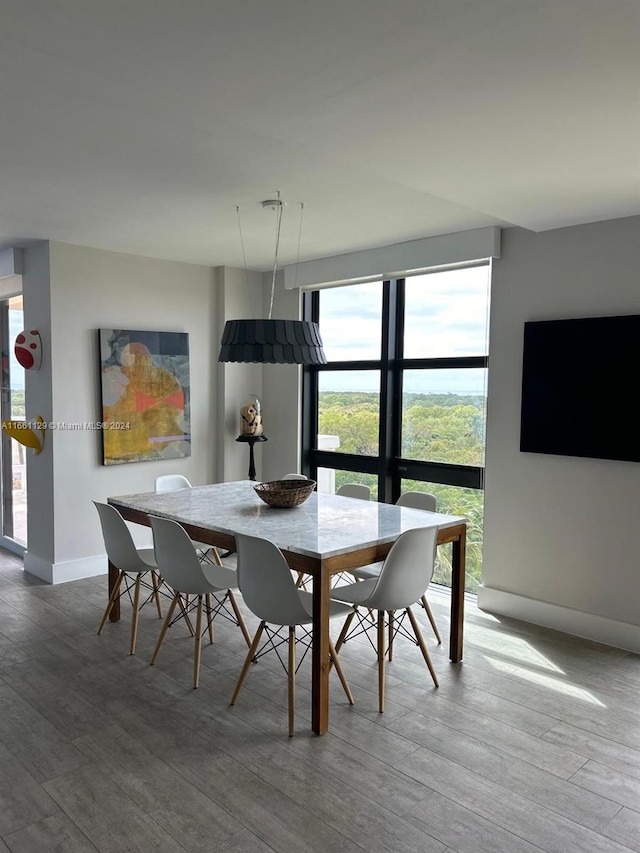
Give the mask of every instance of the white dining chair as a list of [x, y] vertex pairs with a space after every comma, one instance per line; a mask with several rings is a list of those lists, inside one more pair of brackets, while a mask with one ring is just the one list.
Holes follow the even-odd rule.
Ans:
[[347, 483], [339, 487], [336, 491], [336, 495], [361, 499], [366, 500], [371, 500], [371, 488], [367, 485], [355, 483]]
[[[371, 490], [368, 485], [353, 483], [347, 483], [339, 487], [335, 493], [336, 495], [370, 501], [371, 495]], [[350, 580], [351, 572], [341, 572], [332, 577], [332, 586], [342, 584], [347, 578]]]
[[161, 492], [178, 490], [192, 487], [192, 485], [188, 478], [180, 474], [157, 475], [154, 483], [156, 492]]
[[[436, 496], [430, 493], [415, 491], [408, 491], [401, 494], [396, 502], [397, 506], [404, 506], [431, 512], [436, 512], [437, 500]], [[364, 580], [378, 577], [383, 564], [381, 561], [355, 570], [349, 573], [358, 580]], [[438, 643], [442, 642], [435, 618], [429, 604], [425, 593], [421, 596], [420, 603], [426, 614]]]
[[427, 492], [415, 491], [404, 491], [396, 501], [396, 505], [419, 509], [432, 512], [436, 512], [437, 503], [437, 499], [435, 495]]
[[[237, 575], [233, 569], [201, 562], [185, 529], [177, 522], [155, 516], [149, 516], [153, 533], [156, 562], [163, 580], [173, 591], [173, 596], [152, 656], [151, 665], [155, 664], [168, 629], [182, 617], [195, 640], [194, 663], [194, 688], [198, 688], [199, 682], [202, 636], [206, 631], [209, 635], [209, 642], [213, 644], [213, 621], [219, 614], [240, 627], [247, 645], [250, 645], [250, 637], [233, 593], [233, 588], [237, 587]], [[195, 611], [196, 615], [195, 630], [188, 616]], [[174, 613], [179, 605], [180, 612], [174, 619]]]
[[[311, 644], [311, 632], [308, 627], [312, 622], [313, 595], [296, 587], [288, 565], [281, 551], [275, 544], [268, 540], [243, 534], [236, 534], [237, 567], [239, 588], [247, 607], [261, 620], [252, 642], [229, 705], [235, 704], [252, 663], [272, 649], [279, 654], [279, 647], [286, 643], [288, 647], [287, 664], [280, 658], [287, 673], [288, 691], [288, 709], [289, 737], [294, 735], [295, 674]], [[349, 703], [354, 704], [353, 697], [332, 642], [329, 639], [329, 662], [334, 665]], [[329, 618], [344, 616], [353, 612], [353, 606], [330, 601], [329, 608]], [[304, 644], [304, 653], [296, 666], [296, 643]], [[267, 636], [263, 645], [259, 650], [259, 644], [263, 633]], [[300, 626], [304, 631], [298, 638], [295, 629]], [[284, 628], [287, 635], [281, 635]]]
[[[105, 503], [93, 501], [99, 515], [108, 560], [117, 569], [118, 573], [96, 634], [101, 634], [116, 602], [124, 597], [128, 598], [132, 605], [132, 617], [129, 655], [135, 654], [137, 637], [139, 612], [150, 600], [154, 600], [158, 611], [158, 617], [162, 618], [159, 590], [162, 582], [159, 576], [153, 548], [137, 549], [127, 524], [115, 507]], [[141, 603], [141, 594], [144, 589], [145, 594]], [[147, 577], [151, 577], [150, 584]]]
[[[378, 673], [379, 713], [384, 712], [385, 684], [385, 663], [387, 656], [392, 659], [393, 639], [399, 635], [417, 643], [436, 687], [438, 680], [418, 623], [411, 607], [425, 592], [431, 579], [434, 567], [438, 526], [410, 529], [401, 534], [392, 547], [384, 562], [377, 578], [372, 578], [331, 589], [332, 598], [355, 606], [354, 612], [348, 615], [336, 645], [336, 654], [348, 639], [377, 627], [377, 641], [374, 645], [377, 651]], [[360, 613], [359, 607], [378, 612], [376, 625]], [[413, 637], [404, 626], [405, 616], [409, 619], [413, 633]], [[357, 617], [359, 625], [350, 633], [353, 617]]]
[[[296, 572], [296, 586], [299, 588], [306, 589], [307, 581], [311, 579], [307, 577], [304, 572]], [[306, 475], [298, 473], [287, 473], [280, 479], [285, 480], [307, 480], [308, 478]]]
[[[166, 492], [192, 488], [192, 485], [186, 476], [179, 474], [169, 474], [165, 475], [160, 475], [155, 478], [155, 492]], [[198, 554], [200, 560], [212, 563], [219, 566], [223, 565], [219, 552], [215, 547], [207, 543], [201, 542], [196, 540], [192, 540]]]

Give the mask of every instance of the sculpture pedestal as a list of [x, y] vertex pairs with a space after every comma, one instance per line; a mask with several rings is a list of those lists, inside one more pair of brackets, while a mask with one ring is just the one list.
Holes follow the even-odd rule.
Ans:
[[264, 442], [269, 439], [263, 435], [249, 435], [241, 434], [236, 439], [237, 442], [246, 443], [249, 445], [249, 470], [248, 474], [250, 480], [255, 481], [256, 479], [256, 473], [254, 455], [254, 445], [260, 442]]

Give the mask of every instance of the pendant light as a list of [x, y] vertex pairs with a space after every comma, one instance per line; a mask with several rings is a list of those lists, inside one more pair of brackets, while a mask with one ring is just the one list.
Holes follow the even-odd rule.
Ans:
[[276, 275], [278, 267], [278, 255], [282, 217], [285, 203], [279, 198], [262, 201], [262, 207], [275, 209], [277, 218], [275, 246], [269, 311], [267, 319], [240, 319], [227, 321], [223, 333], [218, 362], [230, 362], [285, 364], [325, 364], [326, 360], [317, 323], [297, 320], [278, 320], [271, 317], [274, 299]]

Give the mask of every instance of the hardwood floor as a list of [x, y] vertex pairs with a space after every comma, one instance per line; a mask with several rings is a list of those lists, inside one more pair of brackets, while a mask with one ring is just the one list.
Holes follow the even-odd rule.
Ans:
[[[435, 690], [417, 647], [398, 639], [393, 662], [388, 665], [386, 711], [378, 715], [375, 657], [366, 639], [346, 643], [340, 656], [357, 702], [352, 708], [333, 675], [330, 733], [320, 738], [310, 734], [309, 659], [298, 671], [295, 738], [287, 738], [286, 678], [274, 654], [252, 667], [236, 706], [227, 706], [247, 648], [237, 627], [216, 619], [215, 644], [203, 646], [200, 689], [192, 689], [193, 646], [182, 624], [171, 628], [155, 667], [148, 664], [161, 625], [151, 606], [142, 610], [136, 656], [127, 656], [130, 606], [123, 604], [123, 620], [95, 635], [106, 597], [106, 577], [48, 587], [22, 572], [20, 562], [8, 554], [0, 556], [0, 850], [21, 853], [107, 851], [214, 851], [218, 853], [363, 853], [621, 853], [640, 850], [640, 658], [635, 655], [479, 611], [471, 598], [467, 605], [464, 664], [450, 665], [445, 647], [437, 647], [423, 614], [419, 617], [441, 684]], [[443, 636], [448, 635], [448, 597], [432, 589], [428, 596]], [[247, 615], [250, 631], [257, 620]]]

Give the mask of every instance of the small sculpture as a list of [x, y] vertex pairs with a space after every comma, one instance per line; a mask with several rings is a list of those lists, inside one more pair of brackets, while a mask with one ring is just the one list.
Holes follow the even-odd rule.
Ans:
[[240, 408], [241, 418], [241, 434], [246, 435], [259, 436], [263, 434], [263, 430], [260, 400], [256, 397], [253, 402]]

